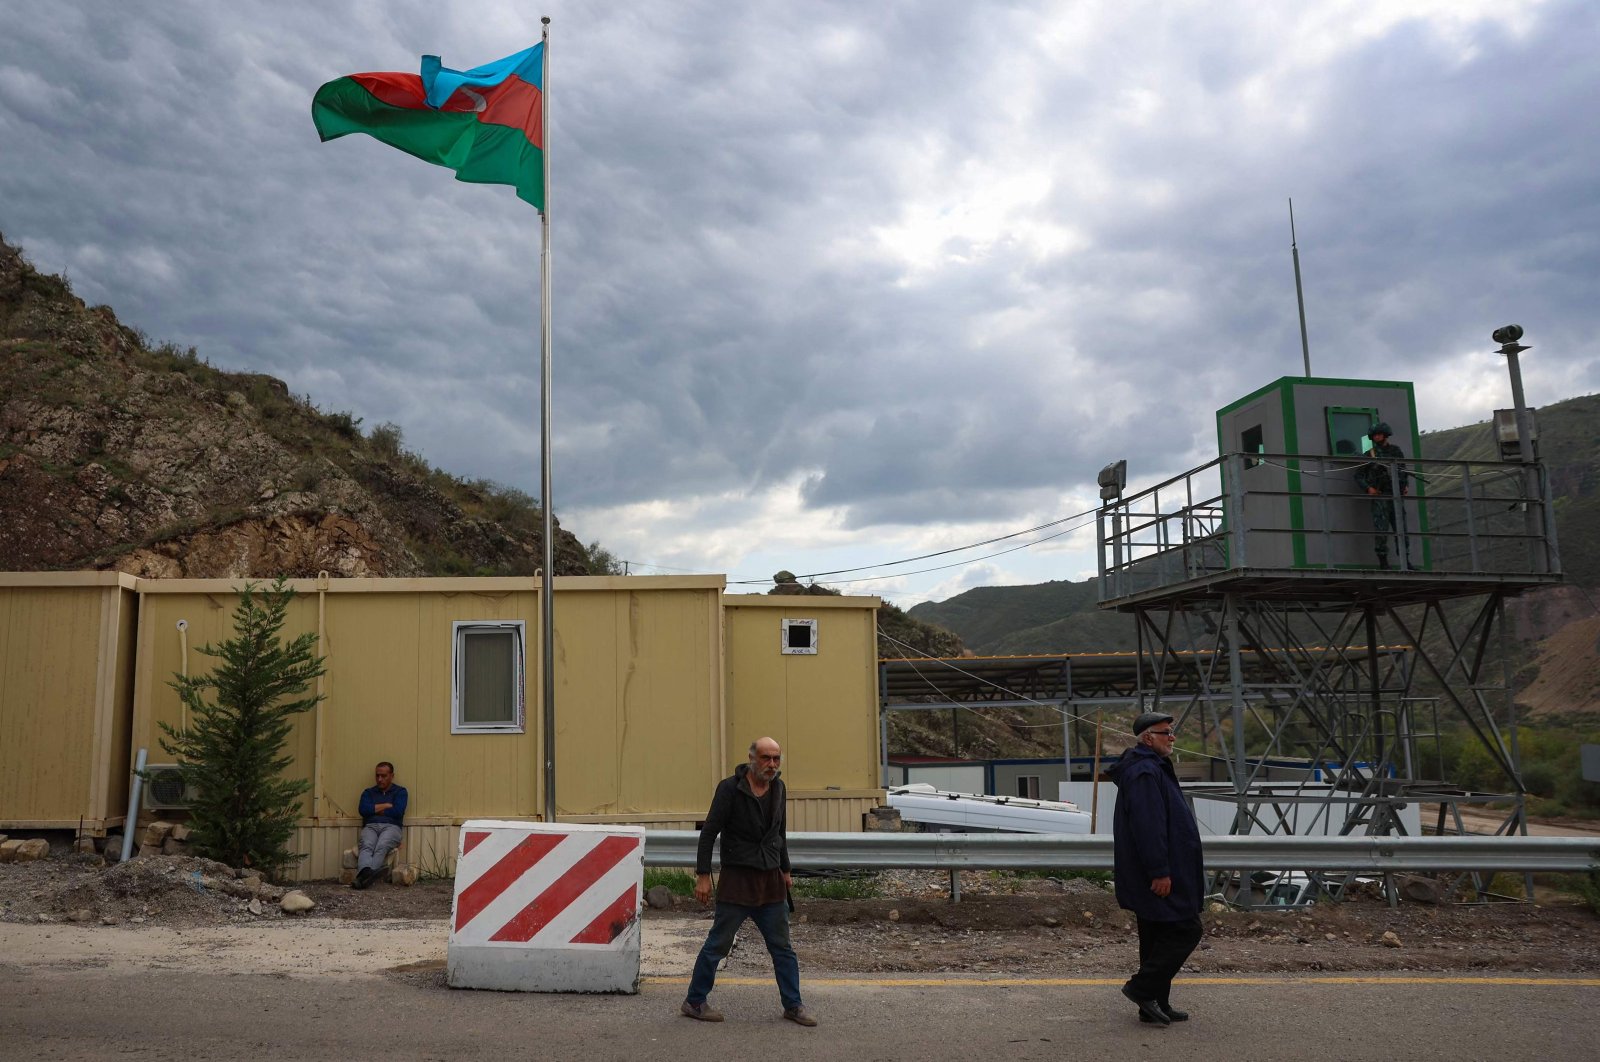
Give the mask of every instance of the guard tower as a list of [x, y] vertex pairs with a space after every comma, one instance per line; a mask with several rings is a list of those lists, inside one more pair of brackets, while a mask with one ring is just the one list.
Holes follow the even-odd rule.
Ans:
[[[1239, 452], [1248, 458], [1242, 463], [1240, 499], [1247, 528], [1246, 553], [1258, 567], [1301, 568], [1371, 568], [1374, 555], [1370, 536], [1323, 533], [1335, 529], [1361, 530], [1371, 528], [1371, 504], [1355, 477], [1372, 445], [1367, 432], [1380, 421], [1394, 429], [1391, 440], [1411, 456], [1421, 452], [1411, 383], [1285, 377], [1217, 411], [1218, 453]], [[1411, 503], [1396, 515], [1406, 518], [1406, 548], [1393, 550], [1401, 564], [1410, 556], [1413, 567], [1427, 567], [1425, 511]], [[1426, 481], [1408, 479], [1406, 496], [1421, 500]], [[1317, 490], [1307, 492], [1310, 478], [1326, 478]], [[1270, 460], [1268, 454], [1303, 455], [1292, 460]], [[1315, 504], [1307, 505], [1307, 494], [1315, 494]], [[1308, 465], [1302, 457], [1320, 458]]]
[[[1098, 519], [1100, 607], [1131, 613], [1138, 631], [1140, 656], [1155, 677], [1145, 706], [1170, 713], [1207, 763], [1210, 782], [1189, 791], [1197, 799], [1230, 807], [1233, 833], [1389, 834], [1413, 831], [1462, 832], [1461, 805], [1509, 801], [1513, 808], [1499, 830], [1527, 832], [1505, 641], [1505, 600], [1562, 579], [1545, 468], [1534, 460], [1434, 460], [1423, 458], [1411, 383], [1289, 377], [1253, 392], [1217, 411], [1219, 456], [1210, 463], [1124, 498], [1113, 481]], [[1443, 725], [1465, 722], [1505, 775], [1504, 792], [1468, 793], [1443, 780], [1438, 739]], [[1241, 872], [1219, 874], [1214, 886], [1242, 904], [1261, 902], [1260, 884]], [[1367, 431], [1379, 420], [1389, 423], [1404, 459], [1372, 461]], [[1307, 867], [1301, 897], [1342, 894], [1349, 877]], [[1381, 569], [1374, 539], [1385, 533], [1393, 564]], [[1488, 875], [1463, 875], [1451, 891], [1467, 882], [1485, 896]]]

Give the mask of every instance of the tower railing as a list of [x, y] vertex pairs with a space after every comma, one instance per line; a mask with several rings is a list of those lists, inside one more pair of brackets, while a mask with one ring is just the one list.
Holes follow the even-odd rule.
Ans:
[[[1416, 459], [1373, 460], [1336, 456], [1232, 453], [1106, 505], [1098, 515], [1100, 600], [1107, 603], [1193, 582], [1268, 572], [1278, 577], [1311, 579], [1360, 578], [1364, 572], [1382, 571], [1385, 576], [1555, 581], [1561, 573], [1546, 470], [1541, 463], [1530, 477], [1522, 462]], [[1392, 562], [1381, 569], [1372, 542], [1383, 534], [1373, 507], [1383, 505], [1389, 516]], [[1366, 492], [1355, 475], [1365, 465], [1384, 469], [1388, 490], [1375, 497]]]

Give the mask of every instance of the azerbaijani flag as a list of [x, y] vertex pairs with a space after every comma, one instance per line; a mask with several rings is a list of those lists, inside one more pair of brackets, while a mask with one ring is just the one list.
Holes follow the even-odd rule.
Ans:
[[313, 97], [312, 117], [323, 142], [353, 133], [363, 133], [424, 160], [453, 169], [461, 182], [515, 185], [517, 196], [543, 211], [545, 195], [543, 171], [544, 135], [541, 104], [544, 46], [543, 42], [514, 55], [464, 72], [442, 67], [439, 56], [422, 56], [421, 75], [383, 72], [354, 74], [324, 84]]

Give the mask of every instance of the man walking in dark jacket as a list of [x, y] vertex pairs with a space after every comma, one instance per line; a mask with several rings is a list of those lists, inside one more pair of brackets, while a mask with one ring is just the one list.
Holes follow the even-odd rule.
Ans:
[[1120, 906], [1137, 915], [1140, 959], [1139, 971], [1123, 985], [1122, 993], [1137, 1005], [1141, 1021], [1164, 1025], [1190, 1017], [1170, 1005], [1171, 982], [1203, 936], [1199, 915], [1205, 893], [1202, 854], [1198, 825], [1183, 795], [1169, 758], [1175, 742], [1172, 715], [1144, 712], [1133, 722], [1137, 743], [1106, 770], [1117, 789], [1113, 823], [1115, 892]]
[[771, 955], [785, 1018], [807, 1027], [818, 1023], [801, 1002], [798, 960], [790, 940], [787, 899], [792, 882], [786, 842], [785, 787], [779, 775], [782, 753], [776, 740], [765, 736], [750, 744], [749, 762], [718, 784], [700, 835], [697, 854], [695, 896], [704, 905], [712, 894], [711, 857], [716, 838], [721, 837], [721, 871], [712, 927], [699, 954], [681, 1013], [696, 1020], [720, 1022], [724, 1016], [707, 1003], [719, 963], [729, 954], [737, 930], [747, 918], [754, 921]]

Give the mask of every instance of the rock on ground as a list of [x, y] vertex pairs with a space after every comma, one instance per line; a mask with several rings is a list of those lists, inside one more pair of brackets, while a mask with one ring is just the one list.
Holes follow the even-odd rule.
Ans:
[[[50, 852], [49, 842], [41, 837], [16, 842], [14, 862], [27, 862], [47, 858]], [[9, 845], [14, 842], [5, 842]]]
[[291, 890], [285, 894], [279, 903], [280, 908], [287, 913], [293, 914], [307, 912], [316, 906], [314, 901], [299, 890]]

